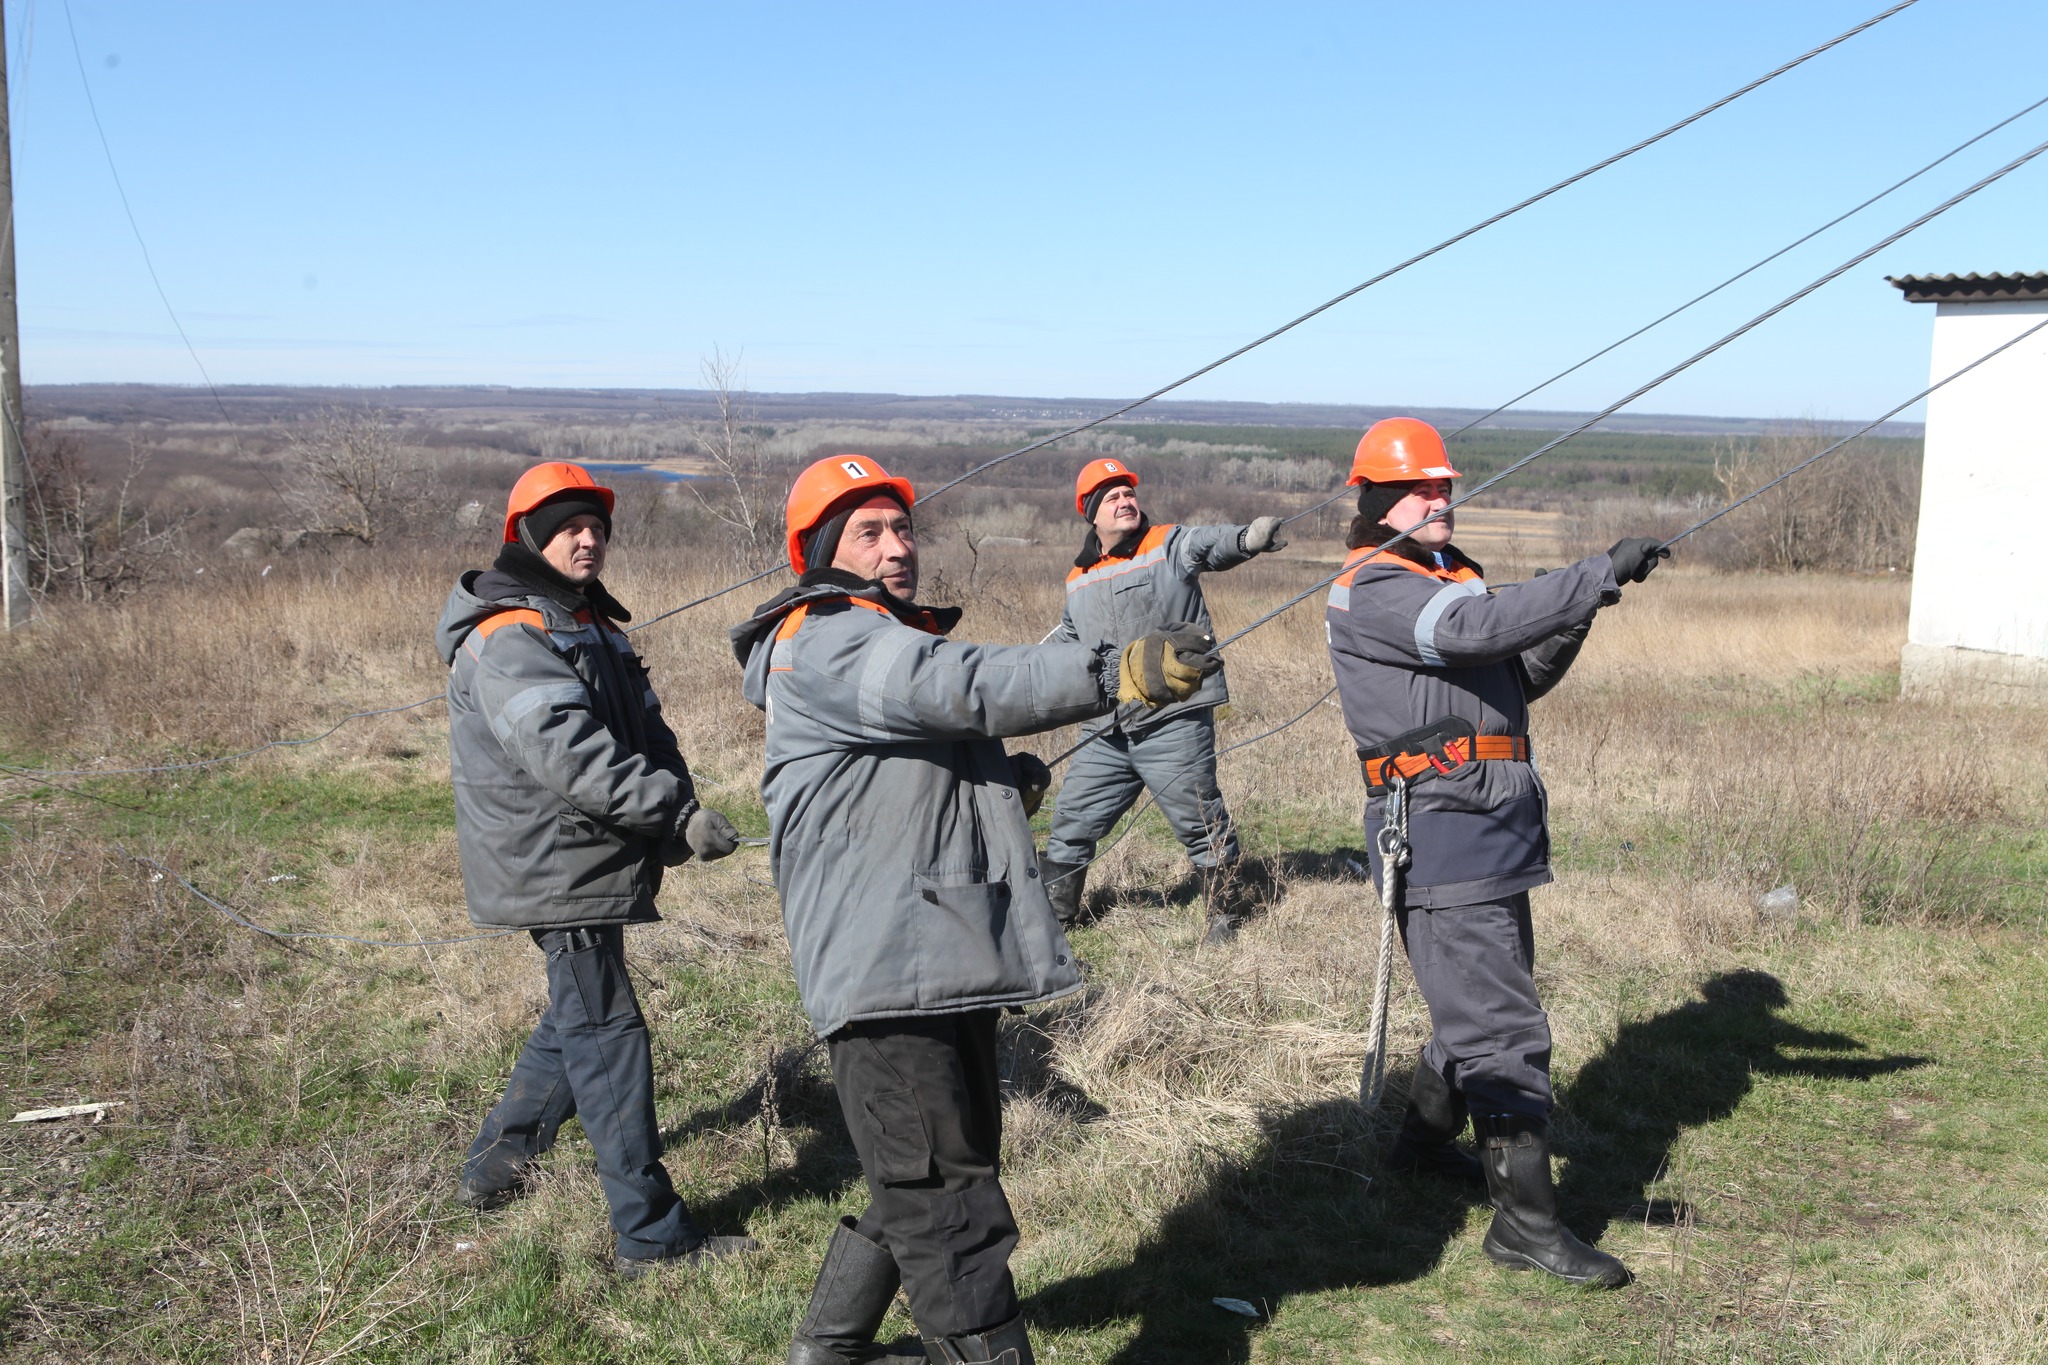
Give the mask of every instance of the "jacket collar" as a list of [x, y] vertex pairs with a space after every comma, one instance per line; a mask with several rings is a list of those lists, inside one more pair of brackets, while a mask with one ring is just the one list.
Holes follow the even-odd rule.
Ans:
[[728, 630], [736, 659], [744, 666], [761, 640], [773, 634], [781, 621], [794, 611], [831, 600], [849, 600], [885, 612], [907, 626], [936, 635], [948, 635], [964, 614], [961, 607], [926, 608], [905, 602], [891, 594], [879, 580], [866, 580], [841, 570], [822, 568], [809, 571], [794, 585], [757, 607], [751, 617]]
[[1454, 582], [1474, 578], [1483, 578], [1483, 568], [1454, 545], [1447, 545], [1442, 553], [1444, 562], [1440, 567], [1428, 552], [1417, 550], [1413, 556], [1401, 553], [1410, 543], [1404, 543], [1375, 555], [1373, 546], [1361, 546], [1353, 550], [1351, 562], [1353, 569], [1376, 564], [1399, 567], [1407, 571], [1446, 582]]
[[1075, 567], [1086, 571], [1106, 559], [1126, 559], [1135, 554], [1145, 535], [1153, 527], [1149, 517], [1142, 514], [1139, 524], [1105, 552], [1101, 544], [1099, 532], [1091, 525], [1074, 563]]
[[505, 600], [536, 596], [552, 601], [572, 614], [586, 610], [612, 621], [629, 621], [632, 615], [598, 580], [579, 586], [571, 583], [539, 554], [517, 541], [504, 543], [492, 568], [476, 577], [474, 591], [485, 600]]

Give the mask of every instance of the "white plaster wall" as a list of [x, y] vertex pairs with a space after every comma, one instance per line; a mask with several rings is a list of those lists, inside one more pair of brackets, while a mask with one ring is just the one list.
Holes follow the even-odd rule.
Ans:
[[[1964, 648], [2048, 660], [2048, 569], [2044, 569], [2043, 549], [2048, 547], [2048, 328], [1932, 395], [1927, 402], [1926, 448], [1909, 623], [1909, 643], [1930, 648]], [[1937, 304], [1930, 381], [1944, 377], [2048, 317], [2048, 300]]]

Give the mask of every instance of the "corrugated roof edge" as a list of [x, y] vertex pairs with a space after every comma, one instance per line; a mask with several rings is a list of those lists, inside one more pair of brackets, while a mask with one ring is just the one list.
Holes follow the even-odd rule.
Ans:
[[1907, 302], [1977, 301], [2002, 301], [2048, 299], [2048, 272], [1973, 274], [1921, 275], [1886, 277], [1888, 282], [1900, 290]]

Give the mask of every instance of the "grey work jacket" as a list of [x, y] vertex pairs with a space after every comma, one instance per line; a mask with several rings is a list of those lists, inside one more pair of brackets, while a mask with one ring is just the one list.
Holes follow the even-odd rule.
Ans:
[[[1527, 736], [1529, 703], [1555, 686], [1574, 659], [1598, 608], [1620, 596], [1604, 553], [1524, 582], [1489, 590], [1477, 567], [1452, 546], [1445, 567], [1426, 569], [1389, 551], [1366, 560], [1363, 549], [1331, 588], [1325, 616], [1329, 647], [1346, 723], [1355, 744], [1364, 749], [1449, 717], [1470, 721], [1479, 735]], [[1412, 857], [1404, 896], [1411, 907], [1430, 908], [1486, 903], [1551, 881], [1545, 793], [1533, 762], [1486, 759], [1414, 784], [1409, 829]], [[1376, 841], [1386, 798], [1376, 796], [1366, 806], [1368, 848], [1376, 880], [1383, 876]]]
[[640, 659], [623, 633], [538, 595], [485, 601], [473, 591], [480, 574], [468, 573], [451, 592], [437, 630], [437, 650], [450, 667], [447, 692], [458, 844], [470, 916], [478, 926], [530, 929], [604, 925], [655, 920], [664, 848], [680, 814], [695, 802], [693, 784]]
[[[1185, 526], [1169, 524], [1148, 527], [1128, 557], [1100, 556], [1091, 566], [1077, 566], [1067, 575], [1065, 607], [1059, 624], [1047, 639], [1110, 647], [1118, 651], [1150, 632], [1181, 621], [1213, 629], [1199, 579], [1202, 573], [1229, 570], [1255, 557], [1242, 548], [1243, 525]], [[1188, 699], [1121, 720], [1124, 731], [1141, 734], [1190, 711], [1218, 707], [1229, 700], [1225, 669], [1218, 669]], [[1113, 717], [1084, 728], [1091, 733], [1116, 722]]]
[[1038, 877], [1033, 837], [1001, 737], [1031, 734], [1100, 714], [1114, 703], [1114, 671], [1106, 682], [1102, 653], [1075, 645], [997, 646], [951, 642], [942, 635], [959, 613], [892, 612], [879, 586], [801, 585], [771, 601], [731, 632], [748, 700], [766, 711], [764, 799], [770, 826], [770, 853], [798, 988], [814, 1030], [823, 1037], [854, 1021], [957, 1012], [1049, 1000], [1078, 988], [1079, 972]]

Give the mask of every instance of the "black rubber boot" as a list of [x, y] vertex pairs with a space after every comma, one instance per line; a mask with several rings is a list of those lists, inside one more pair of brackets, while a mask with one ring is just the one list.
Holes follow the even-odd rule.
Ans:
[[1620, 1261], [1584, 1243], [1559, 1222], [1551, 1173], [1546, 1121], [1519, 1116], [1489, 1116], [1476, 1119], [1485, 1174], [1495, 1214], [1483, 1244], [1484, 1253], [1497, 1264], [1517, 1269], [1538, 1269], [1575, 1284], [1598, 1288], [1617, 1288], [1629, 1283], [1633, 1276]]
[[848, 1362], [869, 1362], [882, 1357], [873, 1340], [901, 1283], [898, 1267], [888, 1251], [857, 1232], [854, 1218], [845, 1217], [835, 1229], [804, 1318], [789, 1348], [788, 1365], [844, 1365]]
[[1468, 1121], [1464, 1097], [1418, 1055], [1407, 1108], [1397, 1135], [1383, 1158], [1389, 1169], [1412, 1174], [1424, 1174], [1481, 1187], [1487, 1185], [1483, 1164], [1455, 1143]]
[[1039, 875], [1057, 918], [1063, 929], [1075, 927], [1080, 921], [1084, 906], [1083, 900], [1087, 863], [1067, 864], [1054, 861], [1044, 854], [1040, 854], [1038, 861]]
[[1036, 1365], [1023, 1318], [1019, 1316], [1000, 1326], [984, 1332], [937, 1339], [923, 1339], [928, 1360], [936, 1365]]

